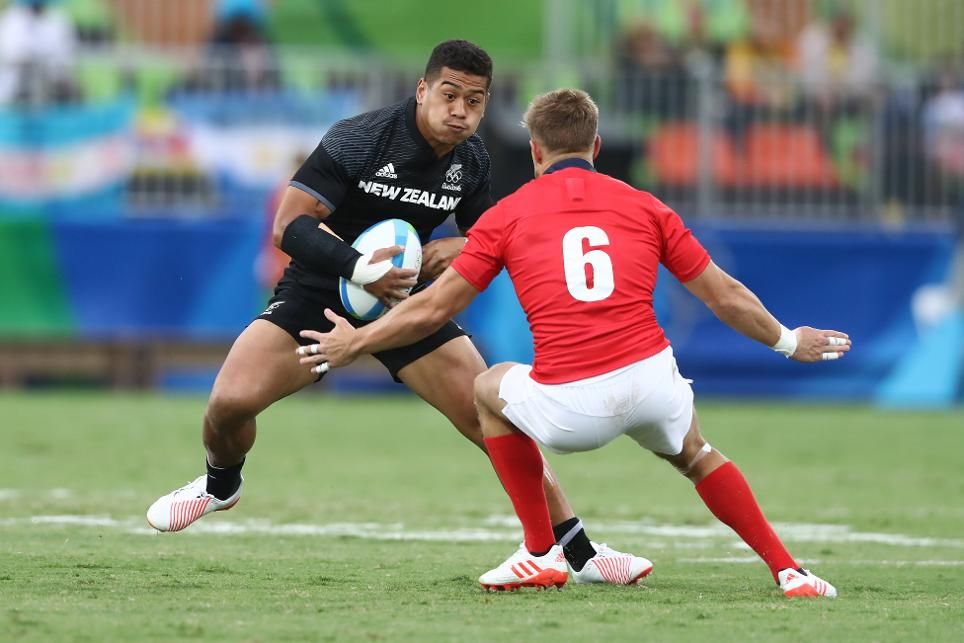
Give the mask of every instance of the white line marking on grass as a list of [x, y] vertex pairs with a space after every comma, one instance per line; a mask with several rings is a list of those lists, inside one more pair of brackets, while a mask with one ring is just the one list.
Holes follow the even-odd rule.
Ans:
[[[833, 565], [837, 566], [844, 565], [854, 565], [893, 566], [897, 567], [908, 566], [939, 567], [959, 567], [964, 566], [964, 561], [957, 560], [858, 560], [849, 559], [834, 561]], [[675, 562], [698, 564], [714, 563], [737, 564], [756, 564], [761, 562], [759, 558], [755, 556], [745, 557], [716, 557], [680, 558]], [[797, 562], [802, 564], [813, 565], [824, 563], [822, 559], [803, 559], [797, 558]]]
[[401, 524], [359, 523], [305, 524], [275, 524], [265, 521], [244, 521], [242, 522], [217, 522], [199, 523], [191, 527], [190, 531], [200, 534], [233, 534], [242, 535], [249, 534], [334, 537], [354, 537], [366, 539], [393, 540], [474, 542], [493, 541], [503, 541], [517, 539], [517, 535], [512, 532], [481, 529], [427, 530], [408, 530]]
[[909, 536], [901, 534], [892, 534], [869, 532], [854, 532], [850, 526], [843, 525], [810, 524], [804, 523], [774, 523], [774, 529], [783, 540], [817, 543], [873, 543], [898, 546], [919, 547], [934, 547], [938, 546], [957, 547], [964, 547], [964, 540]]
[[[279, 524], [263, 520], [211, 520], [194, 524], [186, 533], [226, 535], [262, 534], [267, 535], [331, 537], [351, 537], [380, 540], [443, 542], [483, 542], [520, 540], [520, 525], [514, 517], [494, 516], [482, 521], [488, 526], [430, 530], [407, 528], [403, 523], [347, 523], [309, 524], [297, 523]], [[720, 525], [699, 526], [646, 524], [623, 521], [619, 522], [596, 522], [591, 525], [595, 533], [620, 534], [646, 537], [645, 547], [652, 549], [707, 549], [719, 545], [719, 541], [726, 541], [726, 546], [747, 550], [745, 543], [738, 541], [727, 527]], [[777, 533], [788, 542], [836, 544], [873, 543], [893, 546], [927, 548], [942, 547], [957, 548], [964, 547], [964, 540], [854, 531], [847, 525], [831, 525], [786, 523], [776, 525]], [[142, 519], [117, 519], [107, 516], [81, 515], [47, 515], [24, 518], [0, 519], [0, 528], [27, 524], [69, 527], [105, 527], [140, 534], [157, 533], [145, 525]]]
[[[949, 539], [869, 532], [857, 532], [847, 525], [799, 523], [774, 523], [773, 527], [782, 540], [793, 542], [824, 543], [873, 543], [898, 546], [919, 547], [964, 547], [964, 540]], [[615, 522], [593, 521], [589, 524], [594, 532], [601, 532], [679, 538], [706, 539], [731, 539], [735, 534], [726, 526], [719, 523], [700, 526], [654, 524], [646, 522], [619, 521]], [[513, 516], [495, 515], [485, 519], [485, 524], [521, 528], [520, 522]]]

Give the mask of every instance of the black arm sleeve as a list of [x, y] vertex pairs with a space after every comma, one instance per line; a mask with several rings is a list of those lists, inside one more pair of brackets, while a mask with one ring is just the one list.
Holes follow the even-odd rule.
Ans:
[[287, 225], [282, 238], [281, 249], [298, 262], [314, 272], [322, 274], [337, 274], [347, 279], [351, 279], [357, 261], [362, 255], [348, 244], [324, 230], [318, 227], [319, 220], [305, 213]]

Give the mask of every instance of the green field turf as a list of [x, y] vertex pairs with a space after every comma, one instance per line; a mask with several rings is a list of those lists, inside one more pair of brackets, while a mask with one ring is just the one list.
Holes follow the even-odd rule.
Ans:
[[700, 413], [708, 439], [740, 464], [793, 554], [839, 588], [838, 600], [788, 601], [732, 534], [717, 527], [685, 479], [626, 439], [591, 454], [549, 458], [594, 539], [653, 558], [656, 572], [639, 588], [567, 586], [563, 591], [487, 595], [476, 586], [477, 576], [506, 557], [520, 540], [519, 529], [509, 520], [510, 506], [486, 461], [454, 433], [437, 413], [411, 398], [337, 399], [307, 394], [284, 401], [262, 416], [260, 439], [245, 468], [246, 492], [237, 509], [208, 517], [181, 534], [150, 535], [142, 514], [155, 497], [202, 473], [198, 425], [202, 399], [84, 394], [0, 397], [0, 641], [205, 639], [238, 641], [369, 640], [454, 641], [508, 640], [801, 641], [964, 641], [964, 414], [895, 413], [858, 408], [706, 404]]

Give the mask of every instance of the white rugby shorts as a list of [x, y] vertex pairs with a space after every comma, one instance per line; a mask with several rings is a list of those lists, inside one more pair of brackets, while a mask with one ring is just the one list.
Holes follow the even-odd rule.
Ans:
[[506, 404], [503, 413], [515, 426], [541, 444], [559, 454], [597, 449], [621, 435], [627, 435], [648, 450], [665, 455], [678, 455], [682, 450], [683, 440], [690, 427], [693, 413], [693, 392], [689, 381], [680, 375], [670, 346], [659, 353], [643, 360], [601, 375], [563, 384], [550, 385], [537, 383], [530, 377], [531, 365], [516, 365], [507, 371], [500, 384], [499, 396]]

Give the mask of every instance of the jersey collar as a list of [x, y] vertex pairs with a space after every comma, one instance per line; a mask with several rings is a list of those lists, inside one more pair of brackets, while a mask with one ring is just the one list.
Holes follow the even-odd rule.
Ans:
[[545, 170], [543, 174], [548, 174], [557, 171], [572, 168], [577, 168], [594, 172], [596, 171], [593, 165], [584, 159], [578, 158], [569, 158], [558, 161]]

